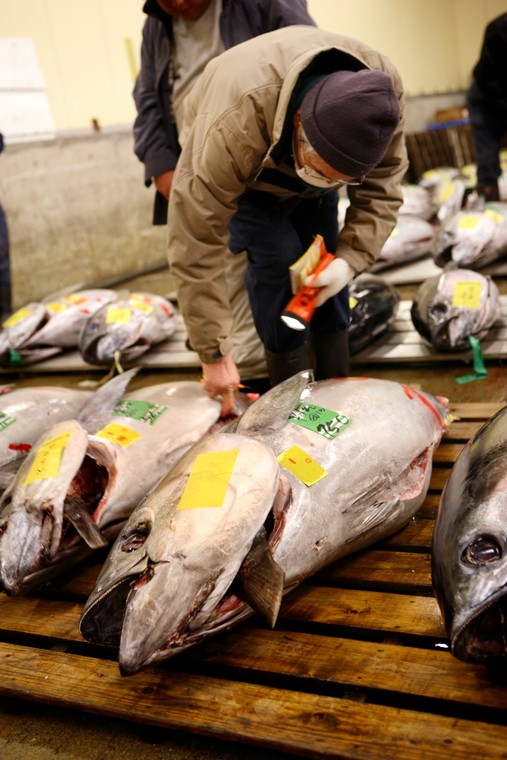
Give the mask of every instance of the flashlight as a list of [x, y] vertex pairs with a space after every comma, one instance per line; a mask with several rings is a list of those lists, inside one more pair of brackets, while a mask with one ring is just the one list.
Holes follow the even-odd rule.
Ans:
[[[282, 321], [290, 328], [296, 330], [304, 330], [306, 326], [310, 321], [315, 310], [315, 302], [320, 289], [309, 285], [301, 288], [295, 296], [289, 302], [281, 315]], [[335, 258], [333, 254], [324, 250], [321, 254], [320, 261], [313, 273], [312, 282]]]

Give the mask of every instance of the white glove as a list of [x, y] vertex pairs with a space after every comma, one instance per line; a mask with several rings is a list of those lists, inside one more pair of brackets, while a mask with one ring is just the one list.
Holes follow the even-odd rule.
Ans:
[[349, 264], [342, 258], [335, 258], [312, 282], [312, 275], [307, 277], [304, 284], [313, 287], [321, 288], [316, 301], [316, 307], [320, 306], [326, 301], [338, 293], [349, 284], [355, 275], [355, 272]]

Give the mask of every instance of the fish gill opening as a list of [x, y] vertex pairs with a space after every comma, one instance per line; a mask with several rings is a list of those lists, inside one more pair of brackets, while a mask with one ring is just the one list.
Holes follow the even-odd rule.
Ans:
[[89, 456], [85, 456], [82, 464], [72, 481], [67, 492], [64, 504], [64, 516], [60, 546], [64, 550], [69, 543], [75, 543], [81, 537], [93, 550], [105, 545], [109, 542], [102, 536], [98, 527], [94, 521], [92, 515], [104, 494], [109, 481], [109, 474], [106, 468]]

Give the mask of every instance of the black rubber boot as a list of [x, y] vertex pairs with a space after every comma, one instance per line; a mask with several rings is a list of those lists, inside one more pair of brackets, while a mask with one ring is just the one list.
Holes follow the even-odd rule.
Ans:
[[348, 330], [344, 329], [330, 333], [312, 333], [310, 341], [311, 348], [314, 354], [315, 371], [315, 380], [322, 380], [337, 377], [348, 377], [350, 364], [349, 353]]
[[308, 349], [306, 343], [302, 346], [289, 352], [279, 353], [274, 353], [265, 348], [267, 370], [271, 385], [274, 386], [300, 372], [306, 370], [311, 369], [311, 364]]

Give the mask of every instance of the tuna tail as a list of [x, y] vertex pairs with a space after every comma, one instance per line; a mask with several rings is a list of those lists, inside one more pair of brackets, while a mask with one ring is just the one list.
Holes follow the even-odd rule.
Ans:
[[271, 628], [275, 626], [281, 603], [284, 589], [285, 573], [274, 560], [268, 545], [265, 528], [263, 528], [257, 535], [249, 552], [242, 563], [234, 582], [235, 591], [239, 597], [249, 604], [268, 624]]
[[111, 412], [122, 396], [130, 382], [140, 369], [138, 368], [133, 368], [114, 377], [96, 390], [81, 410], [77, 418], [85, 430], [90, 434], [94, 434], [109, 422]]

